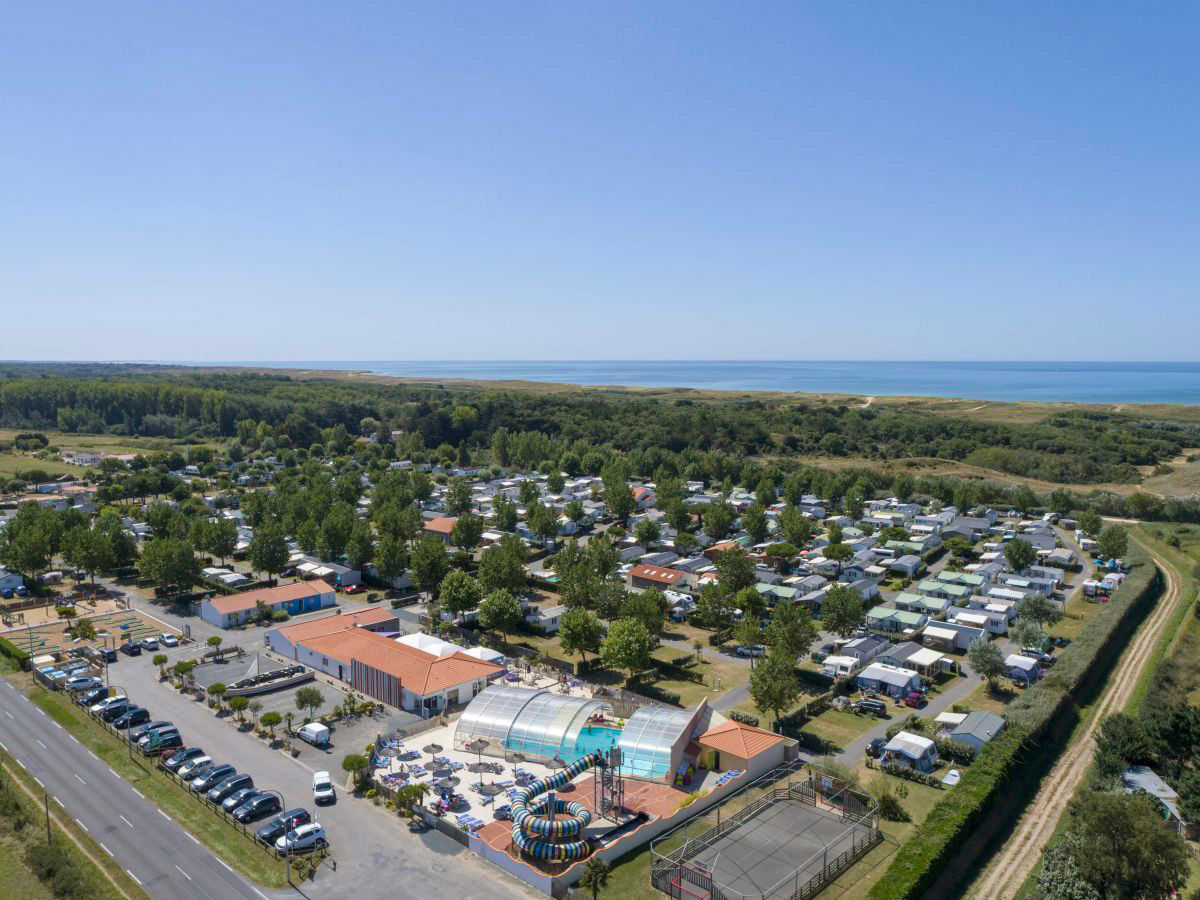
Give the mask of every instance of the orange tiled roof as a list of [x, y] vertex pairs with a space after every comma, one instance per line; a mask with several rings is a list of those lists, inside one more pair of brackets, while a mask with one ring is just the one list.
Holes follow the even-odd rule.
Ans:
[[449, 535], [458, 519], [455, 517], [437, 517], [426, 522], [424, 526], [425, 531]]
[[333, 588], [323, 581], [300, 581], [290, 584], [250, 591], [245, 593], [215, 597], [209, 601], [214, 609], [220, 614], [229, 614], [255, 608], [259, 600], [268, 606], [279, 603], [333, 592]]
[[302, 641], [308, 649], [341, 658], [356, 661], [399, 679], [402, 686], [416, 694], [423, 696], [491, 675], [501, 670], [500, 666], [457, 652], [440, 657], [363, 629], [354, 629]]
[[371, 608], [350, 614], [334, 614], [303, 622], [282, 626], [278, 630], [279, 634], [292, 643], [342, 631], [357, 627], [375, 625], [395, 618], [395, 613], [381, 608]]
[[721, 752], [729, 753], [743, 759], [751, 759], [772, 746], [784, 740], [782, 736], [743, 723], [729, 721], [705, 732], [698, 739], [701, 744]]

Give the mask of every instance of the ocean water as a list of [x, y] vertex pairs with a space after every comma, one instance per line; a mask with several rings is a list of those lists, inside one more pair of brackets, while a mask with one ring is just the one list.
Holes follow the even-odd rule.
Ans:
[[1022, 401], [1131, 404], [1146, 403], [1200, 404], [1200, 362], [1052, 362], [786, 361], [719, 362], [681, 361], [305, 361], [241, 361], [229, 365], [364, 371], [377, 374], [436, 379], [509, 380], [655, 388], [678, 387], [702, 389], [837, 393], [871, 396], [918, 396], [978, 399], [988, 401]]

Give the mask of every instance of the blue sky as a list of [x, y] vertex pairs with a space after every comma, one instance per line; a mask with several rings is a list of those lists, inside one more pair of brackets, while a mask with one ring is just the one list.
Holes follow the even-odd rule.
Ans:
[[1200, 121], [1194, 96], [1200, 73], [1200, 8], [1193, 4], [829, 3], [190, 3], [155, 2], [10, 4], [0, 20], [0, 286], [5, 358], [214, 360], [351, 359], [1196, 359], [1200, 313]]

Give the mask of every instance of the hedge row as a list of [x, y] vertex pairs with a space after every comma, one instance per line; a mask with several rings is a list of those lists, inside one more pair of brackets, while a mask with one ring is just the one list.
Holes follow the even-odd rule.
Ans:
[[756, 716], [742, 713], [735, 710], [727, 714], [730, 720], [755, 727], [759, 727], [760, 719]]
[[927, 894], [978, 825], [993, 809], [1017, 772], [1022, 752], [1035, 746], [1058, 715], [1067, 710], [1125, 644], [1118, 633], [1124, 626], [1133, 627], [1157, 581], [1157, 571], [1141, 546], [1131, 540], [1127, 560], [1133, 567], [1125, 582], [1068, 647], [1061, 652], [1052, 673], [1009, 704], [1004, 715], [1008, 724], [1004, 731], [985, 746], [958, 785], [935, 806], [920, 827], [894, 857], [883, 877], [874, 884], [868, 896], [874, 900], [914, 900]]
[[30, 658], [28, 653], [7, 640], [0, 637], [0, 654], [14, 661], [20, 668], [24, 669], [28, 668]]

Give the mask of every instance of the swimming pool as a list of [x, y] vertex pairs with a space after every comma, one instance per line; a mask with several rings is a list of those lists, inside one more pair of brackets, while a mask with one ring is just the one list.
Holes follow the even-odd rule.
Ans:
[[541, 743], [509, 741], [507, 745], [509, 750], [518, 751], [549, 759], [557, 756], [569, 763], [594, 752], [604, 752], [616, 745], [620, 734], [618, 729], [599, 726], [585, 726], [580, 731], [573, 747], [567, 747], [552, 743]]

